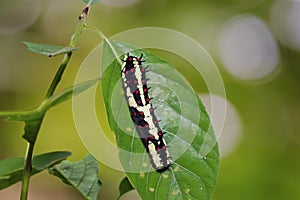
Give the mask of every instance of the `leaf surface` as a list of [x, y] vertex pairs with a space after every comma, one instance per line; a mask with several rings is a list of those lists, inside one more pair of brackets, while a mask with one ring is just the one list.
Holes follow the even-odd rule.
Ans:
[[133, 186], [132, 186], [127, 177], [126, 177], [120, 182], [119, 189], [119, 195], [118, 199], [123, 195], [128, 192], [132, 190], [134, 190]]
[[[19, 181], [23, 180], [22, 179], [24, 160], [23, 158], [7, 158], [9, 159], [1, 160], [0, 163], [0, 189], [3, 189], [12, 185]], [[36, 174], [59, 162], [60, 162], [65, 159], [71, 155], [71, 153], [66, 151], [59, 151], [55, 152], [52, 152], [39, 155], [35, 156], [33, 159], [32, 163], [33, 167], [32, 171], [32, 175]]]
[[115, 50], [120, 56], [121, 61], [127, 53], [138, 57], [143, 53], [143, 67], [148, 66], [146, 75], [148, 80], [148, 87], [151, 87], [150, 94], [152, 98], [151, 102], [155, 110], [156, 117], [160, 120], [160, 126], [164, 132], [168, 132], [164, 136], [170, 153], [174, 163], [169, 169], [162, 173], [155, 172], [149, 162], [148, 156], [139, 137], [135, 130], [133, 123], [131, 119], [122, 89], [121, 80], [121, 67], [114, 54], [107, 43], [104, 42], [102, 63], [103, 71], [103, 79], [101, 80], [102, 92], [106, 108], [109, 123], [111, 128], [115, 132], [118, 148], [119, 146], [119, 158], [130, 182], [138, 192], [142, 199], [194, 199], [209, 200], [213, 194], [216, 184], [219, 166], [219, 158], [218, 147], [214, 133], [207, 113], [200, 99], [185, 79], [169, 64], [159, 57], [144, 50], [137, 49], [129, 45], [117, 42], [111, 42]]
[[48, 110], [48, 109], [57, 105], [63, 102], [68, 100], [74, 96], [75, 96], [83, 92], [95, 84], [99, 81], [99, 78], [95, 79], [83, 82], [78, 84], [73, 87], [70, 87], [62, 91], [57, 94], [52, 96], [44, 102], [43, 107], [46, 107], [42, 109]]
[[65, 183], [70, 185], [76, 189], [87, 199], [92, 200], [96, 200], [101, 184], [100, 180], [98, 178], [98, 164], [96, 159], [92, 155], [88, 154], [84, 159], [77, 162], [64, 161], [54, 166], [53, 168], [49, 169], [50, 173], [58, 177]]
[[32, 52], [48, 56], [48, 57], [52, 57], [63, 54], [71, 52], [77, 49], [77, 47], [70, 47], [56, 46], [41, 44], [32, 42], [28, 42], [24, 41], [23, 43], [27, 46], [28, 50], [32, 51]]

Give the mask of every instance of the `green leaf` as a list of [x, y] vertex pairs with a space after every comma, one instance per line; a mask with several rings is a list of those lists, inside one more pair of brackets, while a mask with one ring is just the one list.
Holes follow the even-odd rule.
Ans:
[[[17, 182], [22, 180], [23, 167], [24, 161], [22, 158], [11, 158], [7, 159], [0, 161], [0, 189], [3, 189], [12, 185], [16, 183]], [[35, 171], [32, 171], [32, 174], [35, 174]]]
[[40, 171], [50, 167], [64, 160], [68, 157], [72, 155], [72, 153], [67, 151], [54, 151], [56, 152], [51, 152], [35, 156], [34, 157], [32, 161], [33, 168]]
[[83, 0], [81, 1], [87, 4], [91, 4], [90, 5], [94, 4], [98, 2], [100, 2], [100, 0]]
[[[159, 173], [153, 170], [150, 164], [148, 156], [141, 141], [138, 137], [131, 119], [122, 89], [120, 76], [121, 72], [121, 68], [108, 44], [104, 43], [103, 51], [102, 66], [105, 70], [101, 82], [103, 96], [111, 129], [115, 132], [118, 148], [119, 146], [119, 158], [130, 182], [138, 192], [142, 199], [197, 199], [206, 200], [210, 199], [214, 191], [216, 185], [219, 166], [219, 158], [218, 147], [214, 133], [207, 113], [201, 101], [197, 95], [181, 75], [168, 63], [155, 55], [143, 50], [138, 50], [131, 46], [121, 43], [115, 42], [111, 42], [114, 47], [116, 52], [121, 55], [129, 53], [136, 56], [143, 54], [143, 66], [148, 66], [147, 71], [148, 87], [151, 87], [150, 94], [153, 98], [151, 102], [155, 110], [156, 117], [160, 120], [160, 128], [168, 133], [164, 135], [171, 156], [174, 162], [170, 168], [163, 173]], [[122, 55], [120, 59], [124, 59]]]
[[[0, 189], [3, 189], [12, 185], [19, 181], [23, 180], [22, 179], [24, 160], [23, 158], [7, 158], [9, 159], [1, 160], [0, 163]], [[32, 164], [33, 166], [32, 171], [32, 175], [36, 174], [53, 165], [65, 159], [71, 155], [71, 153], [66, 151], [58, 151], [56, 152], [52, 152], [39, 155], [35, 156], [33, 159]]]
[[92, 200], [96, 200], [101, 184], [100, 180], [98, 178], [98, 164], [96, 159], [92, 155], [88, 154], [83, 160], [76, 162], [63, 161], [63, 162], [54, 166], [53, 168], [49, 169], [50, 174], [54, 175], [60, 178], [64, 182], [71, 185], [75, 188], [87, 199]]
[[44, 55], [51, 57], [52, 57], [63, 54], [71, 52], [77, 49], [77, 47], [72, 47], [54, 46], [48, 45], [24, 41], [23, 43], [28, 47], [28, 50], [32, 51], [32, 52]]
[[52, 96], [43, 102], [44, 103], [40, 106], [40, 110], [48, 110], [48, 109], [61, 103], [68, 100], [69, 99], [73, 96], [75, 96], [83, 92], [95, 84], [101, 79], [98, 78], [96, 79], [91, 80], [75, 85], [74, 87], [70, 87], [64, 90], [57, 94]]
[[125, 177], [121, 182], [119, 186], [119, 195], [118, 199], [123, 195], [128, 192], [132, 190], [134, 190], [133, 186], [132, 186], [127, 177]]

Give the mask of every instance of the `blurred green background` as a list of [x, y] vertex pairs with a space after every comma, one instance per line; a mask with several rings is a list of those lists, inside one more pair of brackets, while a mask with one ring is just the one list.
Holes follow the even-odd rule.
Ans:
[[[219, 179], [213, 199], [247, 200], [284, 199], [295, 200], [300, 199], [300, 137], [299, 133], [300, 127], [300, 2], [289, 0], [191, 0], [187, 1], [171, 0], [104, 0], [93, 7], [88, 20], [88, 24], [98, 27], [108, 36], [133, 28], [150, 26], [174, 29], [190, 36], [204, 46], [216, 63], [224, 79], [229, 106], [228, 113], [229, 117], [226, 121], [220, 144], [221, 148], [221, 157]], [[13, 110], [33, 107], [39, 104], [46, 92], [62, 58], [48, 58], [28, 52], [21, 41], [29, 41], [57, 45], [67, 45], [77, 25], [77, 19], [84, 5], [80, 0], [1, 0], [0, 5], [0, 110]], [[77, 135], [72, 116], [71, 102], [69, 101], [51, 110], [45, 118], [36, 148], [36, 154], [54, 150], [70, 150], [73, 154], [70, 160], [80, 160], [87, 152]], [[59, 180], [44, 173], [32, 178], [29, 199], [82, 199], [74, 190], [61, 184]], [[11, 123], [0, 121], [0, 159], [15, 156], [23, 156], [27, 144], [20, 138], [23, 132], [21, 123]], [[78, 68], [85, 57], [101, 40], [95, 33], [85, 32], [79, 43], [80, 49], [74, 54], [58, 89], [62, 89], [73, 84]], [[124, 175], [101, 165], [100, 177], [104, 183], [99, 199], [114, 199], [117, 195], [118, 184]], [[163, 52], [154, 51], [181, 69], [196, 91], [205, 98], [206, 88], [201, 79], [189, 78], [189, 64]], [[0, 199], [19, 199], [20, 184], [0, 191]], [[137, 198], [133, 191], [124, 198], [133, 199]]]

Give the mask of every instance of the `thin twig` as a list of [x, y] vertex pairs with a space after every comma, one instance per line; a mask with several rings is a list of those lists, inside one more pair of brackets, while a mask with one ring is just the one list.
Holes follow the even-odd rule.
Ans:
[[112, 44], [109, 40], [100, 30], [93, 26], [87, 25], [86, 24], [85, 28], [93, 31], [97, 33], [109, 46], [118, 62], [119, 62], [120, 65], [124, 64], [123, 63], [119, 57], [118, 53], [117, 52]]

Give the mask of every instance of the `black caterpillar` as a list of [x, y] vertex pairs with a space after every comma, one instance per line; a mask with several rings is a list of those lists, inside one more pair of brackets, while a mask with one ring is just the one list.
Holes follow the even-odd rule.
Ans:
[[128, 53], [123, 60], [121, 71], [122, 83], [124, 91], [125, 96], [127, 101], [131, 117], [135, 125], [137, 131], [149, 156], [150, 161], [154, 169], [159, 172], [162, 172], [168, 169], [172, 163], [164, 138], [163, 139], [164, 132], [160, 129], [158, 121], [154, 113], [154, 110], [150, 102], [151, 99], [148, 92], [150, 88], [147, 87], [146, 70], [142, 65], [144, 61], [142, 59], [143, 53], [140, 57], [130, 56]]

